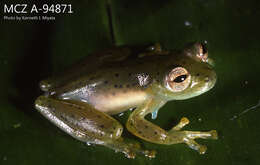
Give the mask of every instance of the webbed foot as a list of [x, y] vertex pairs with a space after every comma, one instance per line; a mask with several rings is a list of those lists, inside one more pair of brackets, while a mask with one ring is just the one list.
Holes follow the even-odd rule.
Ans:
[[141, 147], [139, 143], [127, 143], [122, 140], [121, 138], [117, 140], [110, 143], [104, 144], [106, 146], [113, 149], [117, 152], [121, 152], [124, 153], [127, 158], [133, 159], [135, 158], [137, 154], [141, 154], [149, 158], [154, 158], [156, 154], [156, 151], [154, 150], [145, 150]]

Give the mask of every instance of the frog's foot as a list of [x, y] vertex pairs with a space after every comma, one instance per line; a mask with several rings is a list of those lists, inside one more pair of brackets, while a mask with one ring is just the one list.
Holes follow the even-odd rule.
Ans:
[[183, 142], [185, 143], [191, 148], [198, 151], [200, 154], [204, 154], [206, 151], [207, 147], [205, 145], [201, 145], [194, 141], [194, 139], [198, 138], [207, 139], [216, 139], [218, 138], [216, 130], [212, 130], [207, 132], [191, 131], [183, 131], [183, 132], [185, 136], [183, 138]]
[[120, 152], [124, 153], [127, 158], [135, 159], [136, 154], [142, 154], [149, 158], [154, 158], [156, 154], [156, 151], [154, 150], [145, 150], [141, 148], [140, 144], [136, 142], [137, 143], [127, 143], [123, 141], [123, 138], [118, 139], [109, 143], [105, 143], [104, 145], [116, 151], [116, 152]]
[[134, 154], [136, 153], [144, 155], [149, 158], [155, 158], [156, 152], [155, 150], [146, 150], [142, 149], [139, 143], [130, 143], [128, 149], [127, 147], [128, 153], [125, 155], [129, 158], [131, 158], [131, 156], [134, 152]]
[[182, 128], [189, 123], [189, 120], [185, 117], [181, 119], [181, 120], [176, 126], [172, 128], [169, 132], [170, 137], [172, 137], [172, 141], [178, 143], [185, 143], [191, 148], [198, 151], [200, 154], [204, 154], [206, 151], [207, 147], [203, 145], [198, 144], [194, 139], [200, 138], [205, 139], [217, 139], [218, 137], [216, 130], [212, 130], [207, 132], [191, 131], [180, 131], [181, 129]]

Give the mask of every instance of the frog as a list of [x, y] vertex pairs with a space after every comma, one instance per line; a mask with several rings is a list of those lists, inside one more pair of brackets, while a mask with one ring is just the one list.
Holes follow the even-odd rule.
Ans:
[[[181, 130], [190, 122], [186, 117], [182, 117], [179, 122], [168, 131], [154, 124], [145, 118], [147, 115], [151, 114], [152, 120], [156, 118], [158, 112], [167, 102], [177, 100], [184, 100], [198, 96], [208, 91], [214, 87], [217, 78], [212, 61], [208, 56], [208, 51], [203, 44], [197, 42], [190, 44], [180, 51], [170, 51], [162, 49], [160, 44], [157, 43], [152, 45], [136, 47], [130, 46], [123, 46], [115, 47], [94, 53], [68, 69], [63, 73], [51, 78], [46, 79], [40, 82], [40, 87], [44, 94], [38, 97], [35, 101], [35, 107], [41, 114], [55, 125], [68, 134], [76, 139], [88, 144], [101, 145], [122, 153], [128, 158], [135, 158], [137, 154], [142, 154], [147, 157], [154, 158], [156, 154], [156, 150], [148, 150], [143, 148], [138, 141], [133, 142], [128, 140], [122, 136], [123, 129], [127, 129], [133, 135], [145, 141], [157, 144], [166, 145], [170, 145], [183, 143], [202, 154], [206, 152], [207, 146], [196, 143], [195, 139], [217, 139], [218, 135], [216, 130], [204, 131], [193, 131]], [[131, 111], [124, 128], [122, 124], [112, 116], [129, 110]]]

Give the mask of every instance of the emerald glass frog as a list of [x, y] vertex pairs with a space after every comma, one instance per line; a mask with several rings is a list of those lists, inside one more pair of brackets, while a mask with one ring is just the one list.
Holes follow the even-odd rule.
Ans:
[[126, 142], [121, 135], [124, 127], [116, 120], [111, 115], [117, 114], [132, 108], [136, 108], [130, 115], [126, 124], [126, 129], [136, 136], [142, 139], [153, 143], [169, 145], [180, 143], [185, 143], [191, 148], [202, 154], [206, 152], [206, 146], [197, 143], [193, 140], [197, 138], [208, 139], [217, 139], [217, 132], [214, 130], [206, 132], [192, 131], [182, 131], [181, 129], [190, 122], [184, 116], [178, 124], [171, 129], [167, 131], [146, 120], [145, 116], [152, 113], [152, 118], [156, 118], [158, 110], [167, 102], [173, 100], [182, 100], [197, 96], [211, 89], [214, 85], [216, 81], [216, 75], [211, 65], [211, 61], [203, 45], [196, 43], [179, 52], [171, 52], [162, 50], [159, 43], [145, 48], [121, 47], [112, 48], [92, 55], [57, 77], [45, 80], [40, 83], [40, 88], [46, 93], [38, 97], [35, 103], [35, 108], [54, 124], [73, 137], [84, 142], [106, 146], [124, 154], [129, 158], [134, 158], [137, 152], [151, 158], [155, 157], [155, 150], [143, 150], [137, 143]]

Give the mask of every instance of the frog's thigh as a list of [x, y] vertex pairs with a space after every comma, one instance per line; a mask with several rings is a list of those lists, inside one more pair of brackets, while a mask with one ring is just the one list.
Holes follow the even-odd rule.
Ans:
[[72, 136], [79, 140], [87, 142], [92, 142], [90, 141], [98, 142], [107, 141], [115, 139], [118, 139], [121, 135], [123, 128], [121, 124], [114, 119], [108, 115], [102, 112], [96, 110], [87, 104], [73, 101], [61, 100], [56, 99], [43, 96], [40, 96], [35, 103], [36, 109], [38, 109], [45, 117], [51, 121], [57, 126]]

